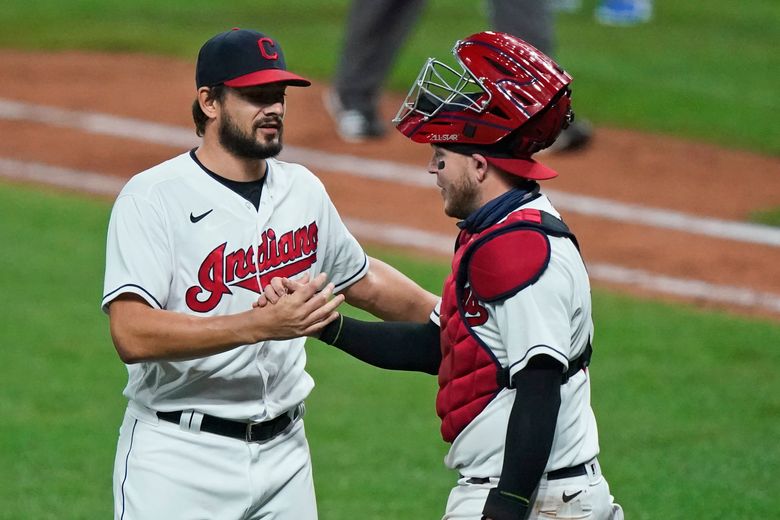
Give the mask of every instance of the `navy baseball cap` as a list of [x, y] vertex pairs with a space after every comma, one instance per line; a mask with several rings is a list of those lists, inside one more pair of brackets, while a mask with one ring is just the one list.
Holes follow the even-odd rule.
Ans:
[[236, 88], [276, 83], [305, 87], [311, 85], [310, 81], [286, 70], [286, 65], [280, 44], [275, 40], [257, 31], [236, 28], [216, 35], [206, 42], [200, 49], [196, 67], [196, 87], [223, 85]]

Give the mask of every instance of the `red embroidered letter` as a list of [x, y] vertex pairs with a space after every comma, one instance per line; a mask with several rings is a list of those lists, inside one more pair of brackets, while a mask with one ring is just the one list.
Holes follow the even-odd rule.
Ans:
[[278, 53], [275, 49], [275, 42], [270, 38], [265, 37], [258, 40], [258, 45], [261, 53], [263, 57], [269, 60], [275, 60], [279, 57]]

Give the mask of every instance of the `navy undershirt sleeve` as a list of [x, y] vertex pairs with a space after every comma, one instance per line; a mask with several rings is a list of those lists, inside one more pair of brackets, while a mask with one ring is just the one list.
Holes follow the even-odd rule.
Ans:
[[357, 320], [341, 315], [339, 319], [335, 320], [323, 329], [320, 335], [320, 340], [336, 347], [358, 359], [377, 367], [386, 369], [408, 371], [418, 371], [434, 375], [438, 373], [441, 357], [439, 338], [440, 330], [438, 325], [430, 321], [424, 324], [409, 322], [372, 322]]
[[516, 389], [515, 398], [508, 422], [503, 467], [498, 486], [490, 492], [483, 511], [484, 515], [494, 520], [525, 518], [535, 491], [542, 477], [550, 455], [561, 401], [560, 392], [564, 365], [546, 354], [533, 357], [529, 364], [512, 378], [513, 385]]

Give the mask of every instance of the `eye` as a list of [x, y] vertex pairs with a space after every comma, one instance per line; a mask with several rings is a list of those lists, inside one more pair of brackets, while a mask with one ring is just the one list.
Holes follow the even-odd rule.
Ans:
[[246, 89], [248, 90], [238, 90], [239, 95], [248, 102], [258, 105], [270, 105], [278, 103], [284, 104], [286, 95], [286, 91], [282, 90], [252, 89], [253, 90]]
[[284, 103], [286, 95], [284, 92], [266, 92], [264, 93], [259, 93], [255, 96], [253, 96], [252, 100], [259, 104], [269, 105], [279, 103]]

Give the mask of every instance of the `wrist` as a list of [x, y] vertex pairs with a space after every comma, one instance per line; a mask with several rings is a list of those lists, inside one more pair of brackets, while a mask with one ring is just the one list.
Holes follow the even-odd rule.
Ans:
[[344, 318], [342, 314], [338, 312], [338, 317], [323, 328], [320, 332], [318, 338], [325, 343], [331, 345], [336, 345], [342, 331]]
[[530, 506], [530, 502], [527, 498], [504, 491], [500, 491], [497, 487], [490, 490], [483, 511], [483, 518], [488, 518], [492, 520], [521, 520], [527, 517]]

